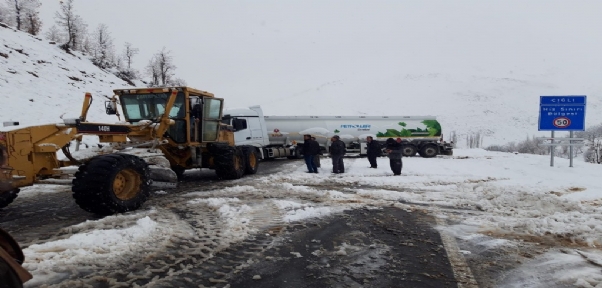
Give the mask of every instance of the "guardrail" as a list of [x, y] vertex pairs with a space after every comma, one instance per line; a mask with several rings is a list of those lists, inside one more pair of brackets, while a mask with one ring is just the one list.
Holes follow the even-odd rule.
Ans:
[[[569, 146], [569, 153], [570, 163], [569, 167], [573, 167], [573, 147], [579, 146], [583, 146], [586, 144], [582, 142], [586, 139], [582, 138], [573, 138], [573, 131], [570, 131], [570, 137], [554, 137], [554, 133], [552, 130], [552, 137], [535, 137], [539, 140], [550, 141], [549, 143], [542, 143], [537, 146], [550, 146], [550, 156], [551, 154], [550, 166], [553, 167], [554, 165], [554, 154], [556, 146]], [[573, 143], [577, 141], [579, 143]]]

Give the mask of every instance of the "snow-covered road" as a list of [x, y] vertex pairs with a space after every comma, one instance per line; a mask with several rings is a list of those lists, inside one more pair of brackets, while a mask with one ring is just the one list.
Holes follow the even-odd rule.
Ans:
[[[340, 175], [326, 173], [331, 167], [327, 158], [322, 161], [323, 168], [320, 174], [307, 174], [302, 162], [285, 160], [277, 163], [264, 163], [270, 172], [234, 181], [216, 181], [210, 172], [191, 172], [186, 175], [192, 179], [206, 179], [199, 182], [187, 182], [180, 191], [160, 191], [139, 211], [97, 219], [83, 212], [73, 212], [66, 222], [78, 220], [50, 234], [37, 238], [31, 236], [32, 230], [22, 229], [28, 237], [19, 235], [19, 229], [11, 225], [17, 218], [20, 203], [32, 203], [34, 198], [58, 194], [62, 188], [46, 185], [25, 189], [13, 205], [1, 212], [3, 222], [18, 239], [25, 239], [26, 266], [35, 275], [28, 287], [54, 282], [57, 287], [69, 287], [93, 281], [110, 281], [111, 285], [128, 287], [140, 279], [148, 287], [180, 277], [226, 248], [254, 239], [249, 245], [263, 245], [278, 237], [283, 227], [335, 215], [346, 210], [363, 207], [394, 207], [410, 211], [420, 211], [436, 217], [438, 231], [453, 236], [481, 287], [561, 287], [565, 286], [590, 287], [602, 286], [602, 254], [598, 248], [602, 243], [602, 184], [597, 180], [602, 166], [577, 162], [574, 168], [568, 168], [568, 162], [557, 158], [556, 167], [549, 167], [549, 157], [457, 149], [453, 157], [423, 158], [405, 158], [402, 176], [393, 176], [388, 167], [388, 158], [379, 158], [379, 169], [370, 169], [365, 158], [346, 158], [347, 173]], [[62, 213], [61, 208], [54, 206], [56, 211], [39, 211], [49, 217]], [[273, 231], [270, 235], [256, 241], [258, 232]], [[167, 252], [171, 261], [156, 259]], [[73, 209], [67, 200], [62, 200], [66, 210]], [[185, 255], [200, 255], [195, 262]], [[52, 221], [38, 225], [43, 230]], [[220, 283], [224, 277], [211, 278]], [[245, 268], [239, 264], [233, 270]]]

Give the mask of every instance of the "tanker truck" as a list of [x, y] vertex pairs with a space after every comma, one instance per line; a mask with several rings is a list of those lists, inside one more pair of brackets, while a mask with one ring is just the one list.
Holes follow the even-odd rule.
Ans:
[[233, 126], [236, 145], [254, 146], [262, 159], [269, 159], [285, 157], [292, 158], [301, 158], [303, 154], [302, 146], [304, 134], [310, 134], [315, 137], [323, 151], [327, 153], [332, 135], [339, 135], [340, 139], [346, 144], [347, 152], [353, 154], [366, 155], [366, 136], [372, 136], [384, 149], [384, 141], [389, 138], [401, 138], [403, 155], [407, 157], [418, 154], [422, 157], [428, 158], [440, 155], [453, 155], [453, 143], [443, 142], [441, 125], [434, 116], [264, 116], [260, 106], [253, 106], [246, 108], [240, 108], [224, 109], [223, 123]]

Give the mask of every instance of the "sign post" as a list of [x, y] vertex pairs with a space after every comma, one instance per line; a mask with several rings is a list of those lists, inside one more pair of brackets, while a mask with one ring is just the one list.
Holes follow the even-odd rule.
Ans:
[[[540, 105], [539, 122], [538, 131], [551, 131], [551, 143], [543, 145], [550, 146], [550, 153], [551, 157], [550, 166], [554, 167], [554, 158], [555, 146], [569, 146], [570, 154], [570, 167], [573, 167], [573, 146], [582, 146], [582, 143], [579, 144], [573, 143], [573, 131], [585, 131], [586, 96], [540, 96]], [[560, 140], [559, 144], [554, 141], [554, 131], [570, 131], [570, 137], [567, 144]]]
[[[573, 167], [573, 146], [569, 146], [570, 162], [570, 163], [569, 167]], [[574, 131], [570, 131], [570, 135], [569, 138], [572, 139], [573, 139], [573, 135]], [[572, 140], [568, 143], [571, 144], [572, 144], [573, 141]]]

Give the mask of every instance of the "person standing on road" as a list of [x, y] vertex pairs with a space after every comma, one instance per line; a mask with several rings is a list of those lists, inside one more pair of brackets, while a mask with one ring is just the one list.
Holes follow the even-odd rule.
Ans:
[[367, 143], [367, 154], [368, 160], [370, 164], [370, 168], [377, 168], [377, 157], [381, 155], [381, 150], [380, 146], [378, 142], [374, 141], [372, 136], [368, 136], [366, 139]]
[[307, 134], [305, 135], [304, 136], [303, 151], [305, 162], [306, 164], [308, 169], [308, 173], [318, 173], [317, 167], [314, 161], [314, 157], [319, 153], [320, 147], [319, 149], [319, 144], [311, 139], [311, 135]]
[[386, 150], [388, 154], [388, 156], [390, 160], [390, 167], [392, 171], [395, 176], [401, 175], [402, 165], [402, 153], [400, 139], [396, 141], [392, 138], [390, 138], [386, 141], [387, 145]]
[[339, 135], [334, 135], [331, 139], [332, 142], [330, 146], [330, 154], [332, 159], [333, 169], [332, 173], [336, 174], [345, 172], [343, 157], [346, 152], [345, 142], [341, 141]]
[[[320, 159], [320, 155], [322, 155], [322, 150], [320, 147], [318, 153], [314, 156], [314, 160], [313, 160], [317, 168], [321, 168]], [[311, 137], [311, 140], [317, 143], [316, 139], [315, 137]]]

